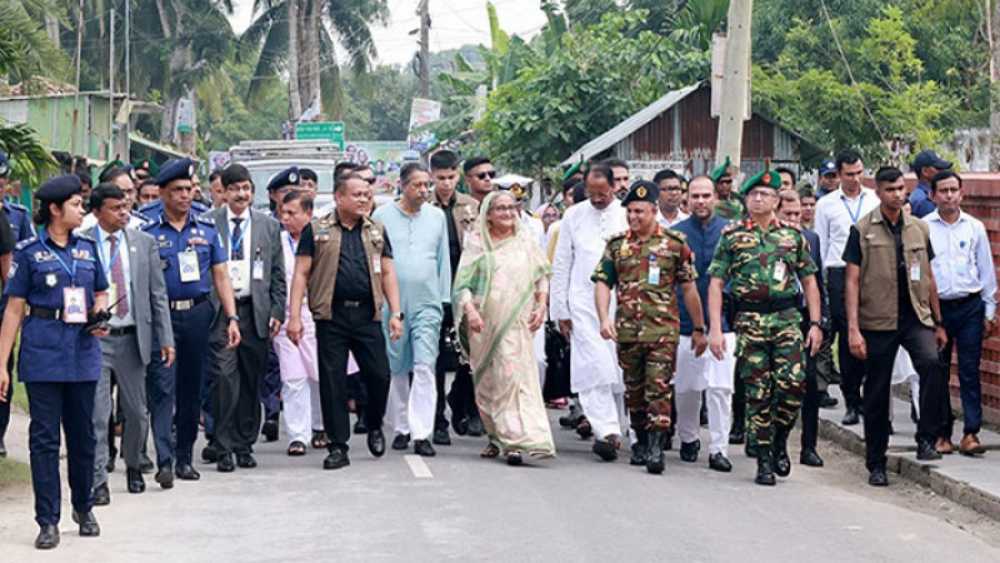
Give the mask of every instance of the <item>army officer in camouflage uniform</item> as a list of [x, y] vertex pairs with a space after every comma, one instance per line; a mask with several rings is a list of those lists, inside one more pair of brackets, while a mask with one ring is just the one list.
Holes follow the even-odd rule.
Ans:
[[736, 355], [741, 358], [737, 374], [745, 383], [747, 395], [748, 441], [758, 452], [757, 484], [774, 486], [776, 473], [783, 477], [789, 475], [791, 467], [786, 448], [787, 437], [794, 423], [804, 394], [805, 366], [802, 360], [803, 338], [800, 326], [801, 316], [796, 306], [801, 288], [805, 295], [810, 319], [810, 326], [805, 344], [814, 356], [822, 343], [820, 298], [815, 275], [817, 268], [810, 256], [807, 242], [798, 228], [778, 220], [773, 214], [778, 202], [779, 174], [765, 170], [744, 183], [742, 190], [748, 209], [748, 219], [732, 223], [724, 230], [709, 270], [710, 347], [713, 354], [721, 360], [725, 345], [721, 325], [723, 287], [728, 280], [737, 304], [735, 328], [738, 336]]
[[[676, 287], [680, 285], [687, 309], [695, 319], [703, 319], [700, 298], [694, 282], [697, 276], [692, 253], [682, 233], [661, 227], [657, 221], [658, 185], [641, 180], [634, 183], [623, 201], [627, 211], [629, 230], [610, 239], [594, 274], [596, 306], [603, 338], [616, 340], [626, 388], [626, 403], [638, 441], [633, 447], [633, 464], [645, 463], [648, 472], [659, 475], [664, 469], [663, 441], [671, 423], [671, 380], [674, 370], [680, 323]], [[691, 343], [699, 357], [707, 346], [704, 327], [695, 326]], [[617, 289], [617, 309], [615, 322], [609, 321], [608, 314], [612, 287]]]
[[731, 220], [740, 220], [745, 212], [745, 208], [738, 195], [733, 193], [733, 185], [739, 170], [732, 165], [731, 159], [727, 156], [724, 162], [710, 172], [709, 176], [713, 182], [717, 196], [717, 201], [715, 211], [721, 217]]

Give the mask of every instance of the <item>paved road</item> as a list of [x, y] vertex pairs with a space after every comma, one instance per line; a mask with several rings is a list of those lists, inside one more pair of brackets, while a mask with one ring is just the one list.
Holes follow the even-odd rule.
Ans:
[[369, 457], [362, 440], [355, 437], [351, 467], [337, 471], [321, 471], [322, 454], [312, 451], [303, 458], [288, 458], [281, 443], [259, 446], [259, 468], [224, 475], [203, 464], [200, 483], [179, 482], [173, 491], [162, 491], [153, 482], [144, 495], [127, 495], [122, 471], [112, 474], [113, 505], [97, 509], [104, 535], [95, 539], [77, 537], [65, 497], [61, 547], [45, 554], [33, 551], [34, 525], [29, 491], [0, 494], [0, 560], [15, 562], [40, 561], [102, 562], [117, 561], [280, 561], [303, 557], [344, 560], [516, 560], [613, 561], [617, 558], [700, 561], [895, 561], [944, 560], [960, 553], [963, 562], [1000, 560], [1000, 526], [898, 478], [887, 491], [866, 486], [860, 460], [828, 444], [821, 445], [829, 466], [818, 471], [795, 466], [791, 477], [772, 489], [752, 485], [754, 464], [735, 452], [736, 471], [728, 475], [708, 471], [704, 454], [697, 464], [680, 463], [676, 451], [669, 453], [666, 474], [656, 477], [629, 466], [624, 458], [613, 464], [599, 463], [570, 431], [556, 430], [560, 458], [520, 469], [478, 458], [481, 441], [462, 437], [425, 464], [431, 476], [416, 477], [425, 466], [392, 450], [380, 461]]

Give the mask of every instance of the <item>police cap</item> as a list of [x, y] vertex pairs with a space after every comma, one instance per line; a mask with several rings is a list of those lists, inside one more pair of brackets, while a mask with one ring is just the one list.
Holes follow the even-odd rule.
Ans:
[[160, 170], [156, 177], [155, 182], [162, 187], [175, 180], [189, 180], [195, 175], [196, 169], [194, 161], [189, 158], [181, 158], [168, 161]]
[[298, 186], [301, 178], [298, 166], [293, 166], [284, 170], [273, 177], [268, 184], [267, 189], [268, 192], [282, 188], [286, 186]]
[[74, 174], [53, 177], [41, 185], [35, 193], [35, 197], [44, 204], [53, 203], [60, 203], [67, 200], [74, 194], [81, 193], [82, 189], [81, 181], [78, 175]]
[[838, 173], [836, 164], [834, 160], [826, 159], [821, 164], [819, 168], [818, 172], [820, 176], [825, 176], [829, 174], [834, 174]]

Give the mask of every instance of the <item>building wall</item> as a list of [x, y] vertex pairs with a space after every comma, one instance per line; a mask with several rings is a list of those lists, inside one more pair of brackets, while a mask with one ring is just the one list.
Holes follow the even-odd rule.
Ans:
[[[105, 97], [82, 94], [77, 101], [76, 96], [62, 96], [27, 98], [0, 99], [0, 116], [8, 122], [17, 124], [26, 123], [38, 133], [41, 143], [51, 150], [71, 152], [93, 159], [106, 160], [108, 155], [107, 149], [111, 134], [109, 130], [109, 99]], [[74, 140], [74, 106], [78, 109], [77, 122]]]

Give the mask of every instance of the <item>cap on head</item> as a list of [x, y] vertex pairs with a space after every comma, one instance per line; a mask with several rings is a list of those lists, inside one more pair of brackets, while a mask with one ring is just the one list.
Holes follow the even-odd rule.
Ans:
[[565, 182], [575, 174], [582, 172], [583, 160], [577, 162], [568, 168], [564, 173], [561, 180]]
[[67, 200], [74, 194], [81, 193], [82, 189], [82, 185], [79, 176], [75, 174], [53, 177], [41, 185], [35, 193], [35, 197], [43, 204], [54, 203], [60, 203]]
[[500, 187], [498, 191], [504, 191], [508, 192], [513, 196], [519, 201], [524, 199], [527, 194], [525, 188], [518, 183], [514, 182], [507, 187]]
[[160, 170], [155, 179], [156, 183], [162, 187], [173, 181], [180, 180], [190, 180], [195, 175], [196, 169], [194, 161], [189, 158], [181, 158], [168, 161]]
[[781, 189], [781, 179], [779, 174], [774, 171], [765, 169], [745, 181], [741, 188], [740, 193], [745, 196], [755, 187], [765, 187], [777, 190]]
[[713, 169], [709, 175], [713, 182], [716, 183], [724, 176], [733, 176], [731, 159], [728, 155], [724, 162], [714, 169]]
[[951, 169], [952, 163], [941, 158], [932, 150], [924, 150], [917, 154], [912, 165], [913, 170], [919, 174], [923, 167], [932, 167], [941, 170]]
[[268, 192], [273, 191], [288, 186], [298, 186], [301, 179], [301, 175], [297, 166], [292, 166], [282, 171], [273, 177], [268, 184], [267, 189]]
[[623, 200], [621, 205], [626, 206], [633, 202], [647, 202], [655, 205], [658, 201], [660, 190], [657, 184], [653, 182], [645, 180], [638, 180], [632, 184], [627, 194]]
[[252, 181], [252, 178], [247, 168], [242, 165], [237, 163], [233, 163], [226, 167], [221, 174], [220, 179], [224, 187], [238, 182], [247, 181]]
[[826, 159], [821, 164], [819, 168], [818, 172], [820, 176], [824, 176], [830, 174], [837, 174], [837, 168], [836, 163], [834, 160]]

